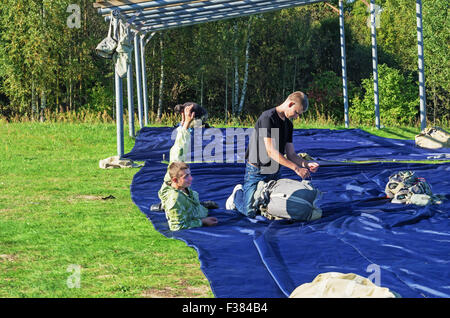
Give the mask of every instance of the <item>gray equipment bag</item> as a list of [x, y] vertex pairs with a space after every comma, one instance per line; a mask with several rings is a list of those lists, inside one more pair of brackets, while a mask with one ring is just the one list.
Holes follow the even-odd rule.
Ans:
[[96, 51], [98, 55], [104, 58], [111, 59], [117, 47], [117, 43], [115, 39], [113, 38], [112, 34], [113, 22], [114, 20], [111, 12], [111, 17], [108, 34], [106, 38], [101, 41], [96, 47]]
[[295, 221], [310, 221], [318, 219], [322, 216], [322, 210], [316, 206], [316, 202], [321, 198], [322, 193], [312, 185], [310, 181], [300, 181], [289, 179], [280, 179], [267, 182], [260, 181], [254, 196], [255, 200], [254, 206], [260, 210], [262, 215], [270, 219], [283, 219]]

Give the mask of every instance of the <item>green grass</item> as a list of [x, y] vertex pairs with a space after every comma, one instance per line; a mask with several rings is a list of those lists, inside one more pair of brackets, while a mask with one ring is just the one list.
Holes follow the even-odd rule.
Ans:
[[[137, 169], [121, 169], [103, 170], [98, 167], [99, 160], [116, 154], [115, 124], [33, 123], [6, 123], [0, 121], [0, 297], [213, 297], [209, 284], [200, 269], [197, 253], [181, 241], [166, 238], [154, 230], [150, 222], [131, 201], [129, 186]], [[370, 132], [386, 137], [411, 139], [419, 131], [414, 128], [387, 128], [380, 130], [365, 128]], [[81, 267], [80, 288], [69, 288], [67, 282], [73, 273], [66, 270], [72, 263]], [[127, 137], [125, 141], [125, 152], [130, 151], [135, 141]], [[116, 199], [105, 200], [97, 199], [110, 195]]]
[[[208, 282], [200, 270], [196, 252], [180, 241], [168, 239], [156, 232], [150, 222], [131, 201], [129, 186], [137, 169], [99, 169], [97, 161], [115, 155], [115, 126], [110, 124], [44, 124], [34, 123], [10, 124], [0, 123], [0, 297], [118, 297], [165, 296], [212, 297]], [[72, 263], [81, 266], [80, 288], [67, 288], [67, 281], [73, 273], [66, 270]], [[131, 150], [134, 142], [131, 138], [125, 138], [125, 152]], [[106, 197], [110, 195], [116, 198], [108, 200], [95, 200], [94, 197]]]

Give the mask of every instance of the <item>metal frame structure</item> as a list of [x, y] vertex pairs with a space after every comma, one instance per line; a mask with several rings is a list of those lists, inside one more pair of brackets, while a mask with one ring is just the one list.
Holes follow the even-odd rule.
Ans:
[[[321, 2], [326, 2], [326, 0], [172, 0], [115, 0], [105, 1], [97, 0], [94, 5], [100, 15], [104, 16], [107, 22], [111, 17], [111, 11], [115, 20], [122, 20], [134, 33], [135, 69], [139, 126], [141, 128], [148, 124], [148, 103], [146, 83], [145, 52], [145, 46], [154, 34], [158, 31], [198, 24], [252, 15]], [[426, 128], [426, 110], [422, 23], [422, 0], [416, 0], [416, 9], [417, 25], [420, 113], [421, 129]], [[377, 129], [381, 127], [380, 120], [378, 82], [378, 65], [375, 18], [375, 0], [370, 0], [370, 11], [372, 50], [372, 60], [374, 84], [374, 96], [375, 122]], [[339, 0], [339, 11], [341, 58], [345, 127], [349, 127], [348, 92], [345, 40], [343, 0]], [[115, 80], [115, 85], [117, 124], [117, 152], [120, 157], [124, 155], [123, 116], [123, 94], [122, 80], [116, 73]], [[133, 80], [132, 68], [129, 64], [127, 78], [127, 85], [129, 120], [129, 136], [135, 136], [134, 121]], [[146, 39], [147, 34], [151, 35]]]

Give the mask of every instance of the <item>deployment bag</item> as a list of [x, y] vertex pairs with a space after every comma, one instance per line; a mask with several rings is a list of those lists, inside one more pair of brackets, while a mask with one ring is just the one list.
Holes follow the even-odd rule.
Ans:
[[111, 59], [117, 47], [117, 43], [115, 39], [112, 36], [113, 18], [111, 13], [111, 18], [107, 37], [100, 42], [97, 46], [96, 49], [96, 53], [100, 56], [104, 58]]
[[311, 182], [306, 180], [300, 181], [289, 179], [280, 179], [278, 180], [272, 180], [268, 182], [260, 181], [254, 196], [255, 200], [254, 207], [260, 210], [261, 214], [269, 219], [283, 219], [295, 221], [310, 221], [318, 219], [322, 216], [322, 210], [316, 206], [316, 201], [320, 199], [322, 193], [311, 184]]
[[125, 25], [121, 22], [123, 21], [119, 21], [119, 29], [120, 31], [119, 36], [119, 40], [117, 45], [116, 52], [113, 58], [115, 65], [115, 69], [120, 78], [124, 78], [128, 71], [128, 66], [132, 61], [132, 54], [133, 48], [129, 29], [125, 27]]
[[449, 148], [450, 146], [450, 133], [439, 127], [427, 127], [422, 132], [415, 136], [415, 141], [416, 145], [422, 148], [430, 149]]

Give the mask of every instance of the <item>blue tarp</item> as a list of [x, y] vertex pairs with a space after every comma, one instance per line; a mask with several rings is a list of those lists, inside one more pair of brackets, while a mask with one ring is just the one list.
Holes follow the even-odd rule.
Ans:
[[[450, 158], [450, 148], [444, 148], [435, 150], [425, 149], [416, 146], [414, 140], [391, 139], [375, 136], [359, 129], [334, 130], [324, 129], [295, 129], [293, 139], [294, 147], [297, 152], [306, 152], [311, 156], [320, 160], [336, 161], [357, 160], [422, 160], [426, 159], [437, 160]], [[245, 129], [239, 128], [196, 129], [192, 134], [192, 159], [196, 157], [200, 148], [200, 154], [202, 150], [216, 148], [213, 154], [220, 150], [223, 154], [219, 159], [223, 162], [235, 162], [244, 161], [243, 156], [252, 128]], [[176, 135], [173, 134], [174, 128], [166, 127], [143, 127], [136, 138], [135, 147], [124, 157], [136, 160], [146, 161], [144, 160], [154, 161], [169, 160], [169, 149], [173, 144]], [[227, 148], [232, 150], [231, 158], [227, 152]]]
[[[235, 212], [224, 210], [225, 202], [235, 185], [243, 182], [244, 163], [196, 163], [190, 164], [194, 179], [192, 188], [200, 193], [200, 200], [215, 200], [221, 208], [210, 212], [220, 220], [217, 226], [170, 232], [163, 212], [149, 212], [150, 205], [159, 202], [157, 194], [168, 166], [159, 162], [162, 151], [153, 152], [152, 148], [159, 145], [168, 151], [173, 143], [170, 139], [171, 128], [157, 129], [151, 128], [152, 138], [144, 130], [139, 136], [148, 136], [146, 143], [138, 138], [131, 154], [142, 155], [147, 159], [145, 165], [134, 177], [131, 187], [131, 199], [151, 221], [157, 231], [167, 237], [183, 241], [197, 251], [203, 272], [209, 281], [215, 297], [287, 297], [297, 286], [312, 281], [319, 273], [328, 272], [356, 273], [396, 292], [403, 297], [450, 297], [450, 226], [449, 222], [450, 200], [445, 200], [443, 204], [424, 206], [393, 204], [384, 198], [384, 188], [390, 174], [402, 170], [412, 170], [432, 184], [433, 193], [450, 196], [450, 164], [373, 163], [367, 164], [322, 164], [317, 173], [313, 174], [313, 184], [324, 193], [319, 205], [323, 210], [323, 218], [312, 222], [290, 223], [286, 221], [270, 221], [260, 216], [255, 219], [249, 219]], [[404, 141], [375, 137], [354, 129], [350, 135], [345, 132], [311, 130], [300, 132], [305, 138], [294, 137], [294, 143], [302, 141], [302, 145], [316, 152], [310, 155], [332, 159], [329, 154], [337, 154], [341, 159], [368, 158], [373, 151], [369, 145], [380, 150], [377, 154], [387, 159], [397, 156], [405, 156], [412, 159], [404, 146], [396, 150], [395, 143]], [[341, 140], [349, 139], [340, 146], [327, 140], [325, 136], [333, 136]], [[282, 177], [297, 178], [291, 170], [282, 168]], [[296, 145], [296, 151], [308, 151], [300, 148]]]

